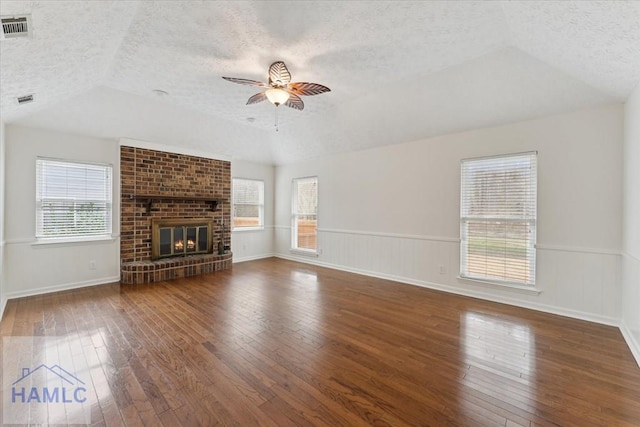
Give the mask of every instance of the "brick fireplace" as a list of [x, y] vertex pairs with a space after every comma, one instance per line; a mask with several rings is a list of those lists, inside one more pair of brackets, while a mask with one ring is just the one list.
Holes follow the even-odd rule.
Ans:
[[[230, 205], [231, 187], [230, 162], [121, 145], [121, 283], [149, 283], [231, 268], [232, 258], [230, 243]], [[219, 254], [219, 245], [224, 253]]]

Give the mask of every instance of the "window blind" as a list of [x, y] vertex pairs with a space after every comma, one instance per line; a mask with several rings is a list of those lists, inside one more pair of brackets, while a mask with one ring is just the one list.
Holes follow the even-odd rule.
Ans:
[[264, 227], [263, 213], [264, 209], [264, 181], [256, 180], [233, 178], [233, 196], [234, 228], [243, 228]]
[[311, 178], [305, 178], [295, 179], [295, 193], [296, 198], [295, 209], [295, 213], [301, 215], [317, 215], [317, 178], [313, 177]]
[[38, 158], [36, 162], [36, 237], [64, 237], [110, 235], [112, 231], [112, 167], [108, 165], [89, 164], [42, 158]]
[[463, 160], [461, 166], [461, 277], [517, 284], [534, 285], [535, 281], [537, 198], [537, 152]]

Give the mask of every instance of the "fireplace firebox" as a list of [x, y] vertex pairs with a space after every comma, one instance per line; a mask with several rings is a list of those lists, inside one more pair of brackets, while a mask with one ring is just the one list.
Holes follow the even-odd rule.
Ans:
[[152, 260], [156, 260], [161, 258], [170, 257], [212, 253], [213, 251], [213, 221], [206, 219], [163, 219], [159, 220], [152, 220]]

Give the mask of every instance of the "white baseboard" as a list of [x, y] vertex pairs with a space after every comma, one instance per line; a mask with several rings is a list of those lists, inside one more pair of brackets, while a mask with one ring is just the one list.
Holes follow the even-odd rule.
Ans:
[[619, 328], [639, 367], [640, 367], [640, 343], [635, 339], [634, 335], [631, 331], [627, 326], [623, 318], [620, 324]]
[[541, 304], [532, 303], [502, 296], [498, 296], [480, 291], [465, 290], [447, 285], [391, 275], [371, 271], [348, 267], [327, 263], [304, 257], [299, 257], [280, 254], [275, 254], [276, 257], [289, 260], [316, 265], [329, 268], [388, 280], [427, 288], [485, 300], [544, 312], [616, 327], [620, 326], [620, 319], [617, 318], [579, 311]]
[[263, 254], [245, 257], [236, 258], [234, 253], [234, 257], [232, 261], [233, 264], [238, 263], [257, 260], [262, 259], [271, 258], [275, 256], [275, 254], [271, 253], [267, 254]]
[[6, 306], [7, 302], [7, 298], [5, 298], [3, 297], [0, 301], [0, 321], [2, 320], [3, 316]]
[[20, 298], [30, 296], [50, 293], [86, 287], [112, 283], [120, 281], [120, 275], [78, 282], [70, 283], [59, 285], [50, 286], [27, 290], [28, 291], [18, 291], [7, 293], [5, 298], [10, 299]]

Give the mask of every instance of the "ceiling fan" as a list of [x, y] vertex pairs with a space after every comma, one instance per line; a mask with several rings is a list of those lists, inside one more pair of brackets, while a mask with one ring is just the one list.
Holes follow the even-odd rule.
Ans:
[[248, 99], [247, 105], [261, 102], [267, 99], [277, 107], [282, 105], [299, 110], [304, 110], [304, 104], [300, 96], [309, 96], [316, 95], [331, 91], [328, 87], [316, 83], [300, 82], [291, 82], [291, 75], [284, 62], [280, 61], [273, 62], [269, 69], [269, 84], [249, 79], [227, 77], [223, 77], [223, 79], [236, 83], [245, 85], [261, 87], [268, 90], [258, 93]]

